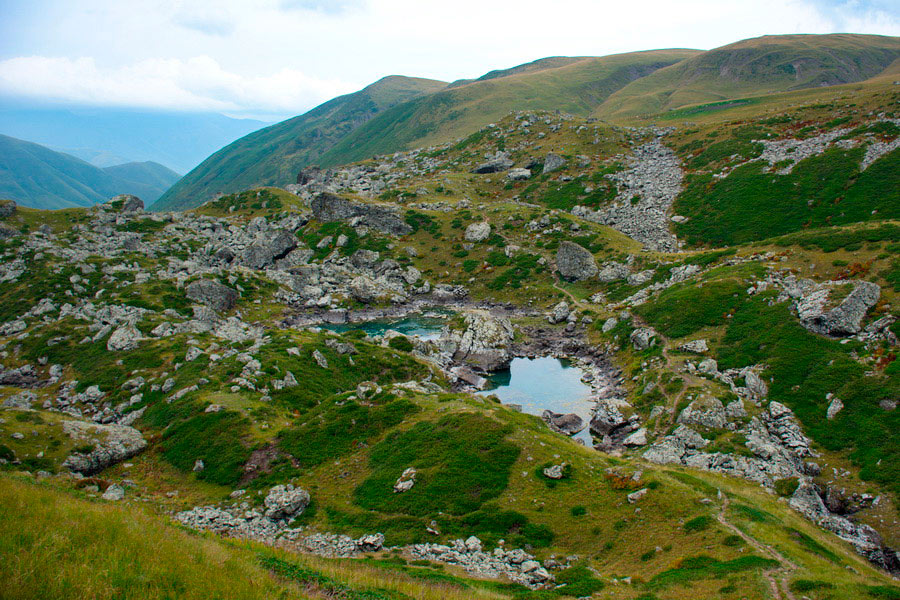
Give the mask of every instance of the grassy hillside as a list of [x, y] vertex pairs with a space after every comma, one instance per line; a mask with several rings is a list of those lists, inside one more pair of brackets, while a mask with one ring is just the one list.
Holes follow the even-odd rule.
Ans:
[[802, 35], [767, 36], [745, 40], [708, 51], [636, 81], [613, 94], [596, 112], [597, 117], [611, 119], [623, 119], [671, 110], [682, 106], [714, 102], [806, 88], [829, 86], [865, 80], [878, 75], [900, 57], [900, 39], [894, 37], [848, 34]]
[[293, 182], [299, 169], [317, 162], [335, 143], [379, 113], [397, 104], [445, 87], [446, 83], [425, 79], [391, 76], [382, 79], [358, 92], [333, 99], [302, 115], [252, 133], [219, 150], [190, 172], [162, 196], [154, 208], [161, 210], [181, 209], [197, 206], [219, 194], [239, 191], [258, 185], [283, 185]]
[[346, 137], [320, 159], [323, 165], [338, 165], [397, 150], [449, 141], [467, 135], [515, 110], [558, 110], [577, 115], [586, 115], [618, 89], [661, 68], [695, 55], [698, 51], [675, 49], [583, 58], [576, 60], [552, 59], [540, 69], [534, 67], [509, 70], [501, 75], [492, 75], [456, 88], [445, 90], [393, 108]]
[[88, 206], [106, 201], [112, 196], [123, 193], [138, 195], [147, 203], [152, 202], [179, 178], [178, 174], [157, 163], [130, 163], [102, 169], [67, 154], [56, 152], [37, 144], [0, 135], [0, 197], [10, 198], [23, 205], [37, 208], [54, 209], [78, 206]]

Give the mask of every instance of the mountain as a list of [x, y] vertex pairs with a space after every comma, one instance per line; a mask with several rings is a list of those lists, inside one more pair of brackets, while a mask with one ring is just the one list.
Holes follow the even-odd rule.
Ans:
[[[292, 182], [301, 168], [314, 164], [330, 166], [367, 158], [372, 155], [456, 138], [467, 134], [513, 110], [539, 109], [560, 110], [586, 115], [614, 91], [635, 79], [695, 54], [694, 50], [664, 50], [602, 57], [559, 57], [544, 59], [502, 71], [494, 71], [476, 80], [457, 82], [449, 86], [437, 82], [394, 77], [379, 81], [360, 92], [335, 99], [301, 116], [251, 134], [216, 153], [187, 175], [162, 197], [155, 208], [161, 210], [196, 206], [220, 193], [237, 191], [252, 185], [284, 185]], [[390, 93], [400, 82], [418, 82], [414, 89], [417, 93], [394, 98]], [[373, 90], [381, 90], [391, 102], [380, 102], [375, 109], [367, 98]]]
[[151, 203], [178, 179], [180, 175], [155, 162], [127, 163], [102, 169], [67, 154], [54, 151], [40, 145], [0, 134], [0, 197], [11, 199], [25, 206], [50, 209], [92, 205], [106, 201], [112, 196], [123, 193], [129, 193], [141, 197], [147, 205]]
[[823, 35], [789, 35], [765, 36], [741, 41], [705, 52], [631, 83], [615, 93], [595, 111], [597, 116], [608, 119], [618, 119], [661, 112], [684, 106], [807, 88], [830, 86], [861, 81], [878, 75], [900, 57], [900, 38], [871, 35], [845, 34]]
[[181, 181], [166, 192], [154, 208], [161, 210], [194, 207], [219, 194], [237, 191], [256, 185], [283, 185], [293, 181], [299, 168], [316, 163], [335, 143], [379, 113], [397, 104], [445, 87], [446, 83], [433, 80], [395, 76], [388, 76], [357, 92], [333, 99], [304, 114], [252, 133], [219, 150], [186, 175]]
[[265, 126], [265, 122], [249, 119], [236, 119], [213, 113], [185, 113], [104, 108], [62, 107], [26, 107], [5, 101], [0, 106], [0, 134], [32, 141], [59, 151], [66, 152], [101, 167], [133, 161], [154, 161], [182, 174], [189, 171], [216, 150], [238, 138]]

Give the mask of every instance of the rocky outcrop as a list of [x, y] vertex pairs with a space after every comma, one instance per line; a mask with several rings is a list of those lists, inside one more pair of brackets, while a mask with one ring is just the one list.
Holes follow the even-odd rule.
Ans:
[[310, 502], [310, 494], [305, 490], [288, 484], [272, 487], [264, 500], [265, 512], [265, 517], [272, 521], [289, 521], [298, 516], [306, 509]]
[[472, 171], [472, 173], [479, 174], [488, 174], [501, 172], [510, 169], [514, 164], [513, 160], [509, 157], [509, 153], [505, 152], [498, 152], [492, 156], [488, 157], [488, 160], [476, 166]]
[[122, 205], [117, 209], [123, 213], [133, 213], [143, 211], [145, 207], [144, 202], [139, 197], [128, 194], [122, 194], [114, 197], [108, 202], [109, 205], [116, 206], [120, 204]]
[[186, 298], [204, 305], [218, 312], [222, 312], [227, 311], [233, 308], [239, 296], [237, 291], [231, 288], [214, 281], [206, 279], [200, 279], [189, 284], [186, 288]]
[[598, 268], [594, 256], [586, 249], [578, 244], [568, 241], [564, 241], [559, 244], [556, 256], [556, 261], [557, 269], [563, 278], [570, 281], [580, 281], [588, 279], [598, 274]]
[[450, 352], [454, 361], [469, 364], [485, 371], [492, 371], [507, 367], [512, 358], [510, 347], [514, 338], [514, 327], [508, 318], [491, 315], [488, 311], [472, 310], [465, 314], [465, 329], [461, 332], [454, 330], [446, 332], [441, 342]]
[[541, 416], [542, 420], [553, 430], [559, 433], [570, 436], [575, 435], [580, 432], [585, 428], [586, 424], [582, 418], [576, 414], [572, 413], [561, 414], [548, 410], [544, 410]]
[[311, 208], [315, 219], [322, 222], [344, 221], [355, 227], [361, 225], [394, 236], [403, 236], [412, 233], [412, 227], [408, 224], [391, 208], [349, 200], [328, 192], [323, 192], [312, 199]]
[[855, 335], [862, 330], [862, 323], [868, 310], [878, 302], [881, 290], [877, 284], [865, 281], [852, 282], [853, 290], [836, 306], [828, 310], [829, 298], [834, 294], [836, 286], [842, 285], [842, 282], [831, 282], [827, 284], [809, 286], [797, 300], [795, 304], [800, 321], [807, 329], [824, 335], [837, 336]]
[[101, 425], [76, 421], [64, 421], [63, 426], [63, 431], [72, 438], [82, 443], [93, 444], [93, 449], [86, 453], [74, 452], [65, 459], [62, 466], [72, 471], [85, 475], [93, 475], [108, 467], [123, 461], [141, 452], [147, 447], [147, 443], [139, 431], [129, 426], [117, 425]]
[[9, 217], [16, 213], [17, 205], [15, 201], [8, 199], [0, 199], [0, 219], [4, 219]]
[[129, 351], [135, 349], [142, 338], [141, 332], [135, 327], [131, 325], [126, 325], [116, 329], [110, 336], [107, 342], [107, 350], [112, 351]]
[[273, 266], [277, 260], [282, 259], [298, 246], [298, 240], [294, 234], [282, 229], [269, 231], [259, 235], [256, 241], [245, 249], [241, 256], [241, 263], [251, 269], [262, 269]]
[[566, 163], [565, 159], [556, 153], [551, 152], [546, 155], [544, 160], [542, 173], [551, 173], [565, 167]]
[[468, 225], [464, 234], [464, 238], [466, 241], [475, 243], [485, 241], [490, 237], [491, 231], [491, 225], [486, 222], [479, 222]]

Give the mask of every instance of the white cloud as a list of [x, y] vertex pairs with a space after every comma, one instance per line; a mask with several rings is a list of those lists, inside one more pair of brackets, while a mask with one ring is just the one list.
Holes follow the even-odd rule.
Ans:
[[447, 80], [470, 77], [551, 55], [598, 55], [667, 47], [709, 48], [766, 34], [849, 32], [900, 35], [900, 15], [890, 0], [633, 0], [453, 0], [213, 0], [78, 0], [31, 0], [29, 7], [0, 17], [0, 93], [93, 103], [199, 109], [296, 114], [340, 93], [355, 90], [387, 74], [401, 74]]
[[0, 61], [0, 93], [93, 105], [130, 106], [167, 109], [204, 110], [237, 113], [249, 112], [293, 114], [330, 97], [351, 91], [357, 86], [336, 80], [324, 80], [310, 77], [295, 69], [283, 68], [269, 75], [245, 77], [225, 70], [213, 59], [207, 56], [199, 56], [186, 59], [149, 59], [119, 68], [100, 68], [92, 58], [76, 58], [21, 57]]

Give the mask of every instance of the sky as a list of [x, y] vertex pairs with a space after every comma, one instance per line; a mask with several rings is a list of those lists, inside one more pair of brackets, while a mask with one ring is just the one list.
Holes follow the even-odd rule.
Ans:
[[853, 32], [900, 36], [900, 3], [896, 0], [615, 0], [0, 0], [0, 98], [31, 104], [53, 103], [186, 111], [205, 111], [272, 120], [299, 114], [334, 96], [355, 91], [386, 75], [397, 74], [451, 81], [549, 56], [594, 56], [660, 48], [710, 48], [765, 34]]

